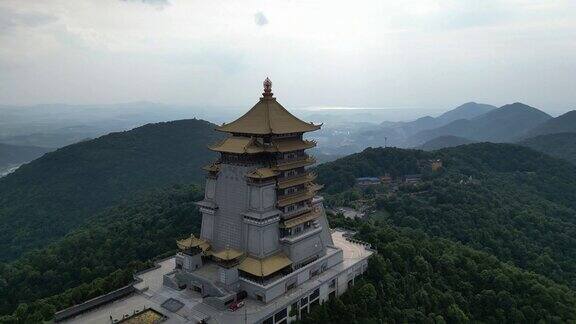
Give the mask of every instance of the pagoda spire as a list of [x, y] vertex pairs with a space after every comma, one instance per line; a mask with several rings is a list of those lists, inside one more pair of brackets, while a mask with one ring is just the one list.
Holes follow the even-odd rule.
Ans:
[[271, 97], [273, 96], [272, 89], [272, 83], [271, 81], [267, 76], [263, 83], [264, 88], [263, 97]]
[[304, 122], [289, 112], [280, 104], [276, 100], [273, 96], [272, 89], [272, 82], [267, 76], [263, 83], [264, 90], [260, 99], [251, 109], [242, 116], [234, 121], [216, 128], [219, 131], [235, 134], [266, 135], [275, 134], [275, 135], [299, 133], [311, 132], [320, 129], [321, 125], [315, 125], [311, 123]]

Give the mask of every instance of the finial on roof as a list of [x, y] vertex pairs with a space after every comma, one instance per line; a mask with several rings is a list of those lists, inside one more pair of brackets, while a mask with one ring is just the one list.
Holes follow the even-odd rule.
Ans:
[[273, 95], [272, 90], [272, 83], [271, 81], [267, 76], [263, 83], [264, 89], [263, 96], [266, 97], [270, 97]]

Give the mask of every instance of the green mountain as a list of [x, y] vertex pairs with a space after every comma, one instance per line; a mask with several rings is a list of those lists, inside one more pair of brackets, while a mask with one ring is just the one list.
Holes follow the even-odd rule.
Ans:
[[440, 136], [436, 138], [430, 140], [418, 147], [420, 149], [427, 151], [431, 151], [449, 147], [451, 147], [473, 143], [473, 141], [460, 137], [447, 135], [445, 136]]
[[441, 121], [445, 124], [454, 121], [462, 119], [473, 119], [477, 117], [485, 114], [493, 110], [497, 109], [497, 107], [491, 105], [473, 102], [468, 102], [453, 109], [437, 117], [436, 119]]
[[[561, 283], [576, 287], [576, 166], [524, 147], [508, 144], [479, 143], [450, 148], [428, 153], [416, 150], [382, 149], [372, 149], [321, 165], [317, 169], [319, 182], [326, 185], [326, 200], [332, 204], [367, 204], [377, 211], [378, 218], [388, 225], [420, 230], [434, 237], [445, 238], [494, 255], [504, 262], [509, 262], [521, 268], [539, 273]], [[391, 195], [377, 193], [379, 188], [373, 188], [365, 193], [353, 187], [355, 177], [382, 175], [388, 173], [395, 175], [423, 172], [423, 182], [416, 186], [401, 186], [399, 191]], [[432, 173], [420, 167], [422, 159], [442, 159], [444, 166], [442, 172]]]
[[530, 130], [553, 117], [537, 109], [521, 103], [515, 103], [490, 111], [487, 113], [472, 119], [462, 119], [454, 121], [444, 126], [419, 132], [408, 139], [408, 143], [414, 146], [420, 145], [431, 139], [441, 136], [456, 136], [466, 138], [475, 141], [504, 142], [512, 142]]
[[576, 133], [557, 133], [553, 134], [542, 135], [522, 140], [517, 144], [524, 146], [534, 149], [534, 150], [542, 152], [554, 157], [560, 158], [576, 164]]
[[[566, 322], [576, 319], [576, 211], [576, 166], [517, 145], [481, 143], [430, 152], [389, 148], [371, 149], [316, 167], [320, 182], [326, 185], [325, 197], [328, 203], [370, 203], [376, 211], [369, 221], [351, 220], [336, 216], [331, 219], [331, 225], [356, 229], [358, 238], [370, 242], [378, 250], [378, 256], [372, 259], [365, 279], [357, 282], [354, 288], [343, 296], [315, 309], [303, 322], [310, 323], [391, 322], [549, 322]], [[84, 222], [65, 236], [34, 251], [29, 251], [9, 263], [0, 263], [0, 312], [5, 315], [0, 322], [32, 323], [50, 319], [54, 310], [74, 304], [119, 287], [130, 281], [132, 272], [149, 266], [151, 259], [175, 252], [174, 240], [199, 230], [200, 217], [192, 202], [201, 197], [201, 191], [196, 186], [177, 186], [127, 198], [126, 202], [86, 218]], [[423, 182], [413, 186], [402, 186], [392, 195], [383, 187], [360, 190], [354, 187], [355, 177], [389, 174], [396, 176], [423, 172]], [[436, 174], [423, 169], [422, 159], [441, 158], [444, 164], [444, 169]]]
[[49, 151], [49, 149], [39, 147], [29, 146], [22, 146], [12, 145], [0, 143], [0, 176], [2, 175], [2, 171], [8, 169], [6, 168], [17, 166], [35, 159], [41, 156]]
[[[62, 309], [95, 297], [130, 283], [133, 279], [133, 272], [151, 267], [151, 259], [176, 253], [175, 240], [199, 231], [200, 227], [200, 217], [197, 209], [193, 202], [202, 198], [202, 191], [196, 186], [172, 186], [163, 190], [153, 190], [97, 214], [80, 228], [72, 231], [64, 237], [37, 250], [27, 252], [15, 261], [8, 263], [0, 263], [0, 323], [39, 323], [52, 318], [55, 310]], [[1, 316], [15, 312], [15, 316]]]
[[96, 139], [71, 145], [57, 150], [21, 167], [15, 172], [0, 179], [0, 260], [11, 259], [32, 248], [40, 247], [62, 236], [86, 222], [93, 213], [115, 204], [140, 192], [171, 184], [196, 182], [204, 179], [199, 167], [214, 159], [215, 155], [205, 146], [216, 141], [223, 136], [213, 130], [214, 125], [204, 121], [195, 119], [145, 125], [126, 132], [112, 133]]
[[537, 323], [564, 323], [573, 321], [576, 317], [576, 296], [574, 291], [549, 279], [504, 263], [492, 256], [445, 239], [433, 238], [417, 230], [403, 229], [380, 223], [375, 225], [344, 221], [342, 225], [358, 230], [357, 238], [370, 243], [379, 253], [369, 261], [368, 270], [363, 279], [356, 281], [354, 286], [339, 298], [331, 300], [315, 308], [302, 322], [306, 324], [323, 323]]
[[379, 128], [365, 131], [355, 134], [354, 140], [363, 147], [371, 146], [375, 147], [382, 146], [386, 146], [409, 147], [414, 146], [410, 140], [411, 137], [423, 131], [439, 128], [456, 121], [464, 121], [478, 117], [496, 109], [497, 108], [491, 105], [472, 102], [468, 102], [444, 113], [437, 117], [425, 116], [409, 122], [383, 122]]
[[532, 129], [527, 133], [525, 137], [532, 137], [540, 135], [552, 134], [557, 133], [576, 133], [576, 110], [572, 110], [562, 115], [552, 119], [548, 120], [542, 124]]

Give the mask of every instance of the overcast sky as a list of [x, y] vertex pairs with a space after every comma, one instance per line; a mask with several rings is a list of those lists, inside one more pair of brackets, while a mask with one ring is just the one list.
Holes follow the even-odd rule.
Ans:
[[363, 1], [337, 0], [51, 0], [0, 0], [0, 104], [71, 103], [112, 103], [144, 100], [148, 101], [197, 105], [240, 106], [252, 104], [260, 94], [262, 81], [267, 75], [272, 79], [276, 96], [287, 106], [419, 107], [424, 108], [453, 107], [469, 100], [499, 105], [519, 101], [547, 110], [576, 109], [576, 0], [367, 0]]

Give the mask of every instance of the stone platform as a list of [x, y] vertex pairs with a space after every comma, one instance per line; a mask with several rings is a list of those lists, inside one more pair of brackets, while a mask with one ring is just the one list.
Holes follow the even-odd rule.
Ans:
[[[141, 273], [136, 276], [138, 283], [134, 285], [136, 292], [128, 296], [61, 322], [64, 323], [112, 323], [115, 319], [119, 321], [145, 309], [151, 309], [165, 316], [166, 320], [161, 323], [198, 323], [202, 321], [209, 323], [287, 323], [297, 317], [289, 317], [291, 308], [297, 307], [297, 312], [307, 312], [311, 304], [321, 303], [333, 296], [342, 294], [353, 282], [355, 278], [366, 270], [368, 257], [373, 253], [366, 245], [352, 242], [345, 238], [345, 232], [339, 230], [331, 232], [335, 247], [343, 251], [343, 262], [339, 263], [268, 303], [264, 303], [253, 299], [245, 299], [245, 306], [236, 311], [224, 310], [219, 310], [203, 302], [202, 296], [198, 293], [188, 289], [180, 290], [171, 289], [162, 285], [163, 276], [173, 270], [175, 266], [175, 257], [161, 261], [156, 268]], [[173, 312], [161, 306], [171, 299], [184, 305]]]

